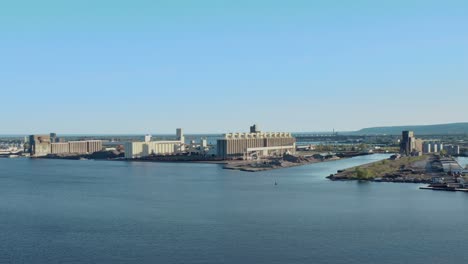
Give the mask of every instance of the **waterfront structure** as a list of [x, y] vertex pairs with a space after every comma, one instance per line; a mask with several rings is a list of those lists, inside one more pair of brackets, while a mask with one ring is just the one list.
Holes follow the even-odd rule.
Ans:
[[125, 158], [130, 159], [142, 157], [144, 156], [143, 151], [143, 146], [148, 143], [146, 142], [127, 142], [124, 144], [125, 154]]
[[88, 140], [84, 142], [88, 143], [87, 144], [87, 153], [94, 153], [102, 150], [103, 149], [103, 145], [102, 140]]
[[175, 153], [176, 153], [177, 148], [180, 144], [180, 142], [178, 141], [151, 141], [153, 142], [149, 142], [143, 146], [143, 152], [144, 156], [155, 155], [171, 155]]
[[41, 156], [45, 156], [49, 154], [84, 154], [97, 152], [102, 150], [102, 140], [93, 140], [77, 141], [63, 142], [63, 138], [58, 138], [55, 133], [51, 133], [48, 135], [30, 135], [28, 141], [28, 145], [27, 152], [29, 152], [31, 156], [36, 157]]
[[418, 156], [422, 155], [423, 151], [423, 140], [421, 139], [417, 139], [417, 138], [413, 141], [415, 141], [415, 147], [413, 151], [413, 155], [415, 152], [417, 156]]
[[423, 152], [423, 142], [421, 139], [417, 139], [414, 135], [414, 131], [403, 131], [402, 134], [402, 139], [400, 142], [400, 152], [401, 154], [409, 156], [418, 153]]
[[180, 127], [176, 131], [176, 140], [156, 141], [147, 141], [151, 139], [145, 136], [145, 141], [141, 142], [127, 142], [124, 144], [125, 152], [125, 158], [130, 159], [139, 158], [148, 156], [153, 155], [173, 155], [184, 151], [184, 138], [183, 131]]
[[51, 154], [57, 154], [68, 153], [70, 152], [69, 143], [51, 143]]
[[259, 132], [255, 124], [254, 126], [250, 127], [250, 131], [256, 131], [252, 133], [233, 133], [225, 134], [223, 138], [217, 140], [217, 156], [226, 159], [243, 158], [248, 159], [254, 156], [260, 157], [277, 156], [281, 156], [286, 153], [294, 153], [296, 149], [296, 140], [290, 133], [282, 132]]
[[415, 145], [414, 144], [414, 132], [412, 131], [403, 131], [402, 134], [402, 139], [400, 143], [400, 153], [407, 155], [411, 155], [410, 154]]
[[183, 130], [182, 128], [177, 128], [176, 131], [176, 139], [180, 141], [183, 145], [185, 143], [185, 139], [184, 135]]
[[77, 141], [63, 142], [51, 143], [51, 154], [89, 154], [97, 152], [102, 150], [103, 149], [102, 142], [101, 140], [87, 140], [85, 141]]
[[87, 153], [87, 142], [85, 141], [70, 141], [69, 144], [69, 152], [71, 153], [82, 154]]
[[124, 144], [125, 152], [125, 158], [129, 159], [138, 158], [144, 157], [152, 155], [172, 155], [176, 153], [180, 145], [180, 141], [152, 141], [150, 142], [127, 142]]
[[423, 153], [427, 154], [428, 153], [432, 153], [433, 147], [432, 143], [430, 142], [424, 142], [423, 145]]
[[429, 154], [430, 153], [438, 153], [444, 150], [445, 148], [443, 143], [436, 141], [425, 141], [423, 144], [423, 153]]
[[51, 139], [50, 135], [31, 135], [29, 136], [28, 145], [29, 143], [28, 152], [29, 152], [31, 156], [45, 156], [49, 154], [51, 149], [50, 148]]
[[216, 155], [216, 151], [215, 147], [211, 146], [208, 144], [208, 140], [205, 138], [201, 138], [199, 143], [198, 143], [194, 140], [191, 141], [188, 145], [186, 149], [186, 152], [190, 154], [199, 155]]

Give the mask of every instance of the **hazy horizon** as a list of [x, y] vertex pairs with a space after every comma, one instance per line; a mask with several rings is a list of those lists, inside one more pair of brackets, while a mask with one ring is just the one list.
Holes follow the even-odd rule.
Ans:
[[[54, 130], [50, 131], [44, 131], [34, 134], [41, 134], [56, 133], [62, 136], [142, 136], [148, 134], [155, 136], [166, 136], [175, 135], [175, 127], [173, 132], [153, 132], [149, 131], [143, 132], [113, 133], [113, 132], [106, 133], [102, 132], [94, 133], [58, 133]], [[464, 124], [468, 123], [468, 122], [458, 122], [454, 123], [434, 124], [413, 124], [390, 126], [386, 126], [364, 127], [359, 129], [353, 130], [327, 130], [305, 131], [294, 130], [288, 131], [283, 130], [279, 131], [267, 130], [262, 129], [262, 131], [267, 132], [280, 132], [301, 133], [330, 133], [334, 132], [339, 133], [350, 133], [357, 132], [364, 129], [375, 128], [409, 127], [418, 126], [450, 125], [451, 124]], [[184, 134], [189, 135], [221, 135], [226, 133], [249, 132], [247, 126], [247, 129], [243, 128], [234, 131], [225, 131], [217, 133], [213, 132], [193, 132], [184, 128]], [[10, 134], [0, 134], [0, 136], [27, 136], [33, 133], [12, 133]]]
[[315, 132], [326, 131], [353, 131], [369, 127], [457, 123], [466, 121], [466, 99], [468, 95], [468, 36], [466, 32], [468, 3], [463, 1], [357, 1], [349, 2], [327, 1], [162, 1], [89, 1], [69, 2], [47, 0], [43, 1], [16, 1], [0, 4], [0, 88], [0, 104], [4, 111], [0, 118], [0, 134], [26, 134], [55, 132], [59, 134], [173, 134], [176, 127], [182, 127], [189, 134], [247, 131], [249, 125], [257, 122], [264, 131]]

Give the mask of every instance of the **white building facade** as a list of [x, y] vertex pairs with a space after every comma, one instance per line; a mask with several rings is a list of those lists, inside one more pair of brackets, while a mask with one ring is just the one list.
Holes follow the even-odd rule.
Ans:
[[247, 159], [252, 155], [265, 157], [270, 156], [280, 156], [286, 153], [292, 154], [295, 153], [296, 147], [296, 140], [290, 133], [284, 132], [256, 132], [254, 133], [233, 133], [225, 134], [223, 139], [217, 140], [217, 156], [224, 159], [237, 158], [241, 157]]

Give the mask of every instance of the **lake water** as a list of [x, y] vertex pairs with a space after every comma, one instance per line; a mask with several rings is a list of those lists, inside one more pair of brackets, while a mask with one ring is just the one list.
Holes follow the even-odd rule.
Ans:
[[460, 192], [442, 192], [419, 190], [417, 184], [340, 182], [327, 181], [324, 177], [337, 170], [381, 159], [387, 155], [374, 155], [265, 172], [252, 173], [224, 170], [218, 165], [204, 164], [148, 163], [137, 162], [0, 159], [0, 263], [258, 263], [360, 263], [468, 263], [468, 194]]

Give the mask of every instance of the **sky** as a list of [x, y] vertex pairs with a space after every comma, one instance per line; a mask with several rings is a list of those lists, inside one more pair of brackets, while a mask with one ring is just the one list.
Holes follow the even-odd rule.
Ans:
[[136, 0], [129, 1], [109, 0], [92, 1], [32, 0], [0, 1], [0, 134], [22, 134], [54, 132], [64, 134], [174, 133], [176, 127], [183, 127], [187, 133], [216, 133], [244, 131], [255, 122], [265, 131], [349, 131], [372, 126], [433, 124], [467, 121], [468, 77], [468, 1], [395, 0], [389, 1], [237, 0], [233, 1], [213, 0], [180, 1]]

